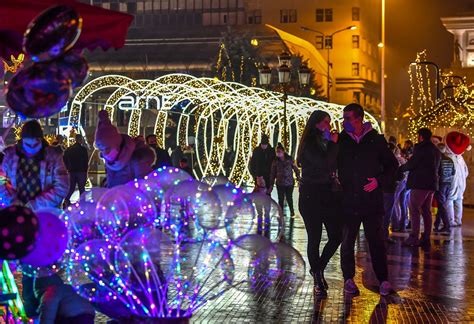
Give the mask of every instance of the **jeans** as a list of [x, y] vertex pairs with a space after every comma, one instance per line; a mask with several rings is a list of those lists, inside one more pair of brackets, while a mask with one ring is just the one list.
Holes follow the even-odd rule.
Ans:
[[447, 198], [451, 189], [451, 183], [439, 183], [439, 190], [435, 194], [435, 198], [438, 203], [438, 210], [434, 224], [434, 228], [438, 228], [442, 220], [443, 227], [449, 228], [451, 224], [448, 215], [448, 202]]
[[400, 218], [398, 226], [399, 230], [405, 230], [407, 225], [408, 213], [407, 203], [407, 199], [409, 195], [409, 190], [405, 189], [404, 189], [400, 194], [399, 200], [401, 212], [401, 218]]
[[292, 198], [294, 187], [295, 186], [279, 186], [277, 185], [278, 202], [282, 210], [283, 210], [285, 197], [289, 207], [291, 216], [292, 215], [294, 215], [293, 196]]
[[[307, 251], [310, 266], [312, 272], [316, 272], [320, 270], [324, 270], [330, 259], [334, 254], [339, 246], [341, 241], [342, 229], [340, 213], [338, 207], [341, 203], [337, 198], [338, 193], [332, 193], [330, 185], [313, 185], [304, 184], [300, 186], [299, 209], [305, 224], [308, 238]], [[324, 224], [328, 236], [328, 240], [320, 256], [320, 245], [321, 241], [323, 224]]]
[[69, 175], [69, 191], [65, 198], [65, 202], [68, 203], [70, 202], [70, 199], [76, 188], [76, 184], [78, 186], [80, 194], [82, 194], [85, 190], [85, 185], [87, 181], [87, 172], [70, 172]]
[[355, 258], [354, 254], [355, 246], [355, 242], [359, 234], [360, 226], [362, 223], [364, 227], [365, 236], [367, 240], [373, 269], [379, 282], [387, 281], [388, 277], [387, 254], [384, 234], [383, 215], [379, 213], [367, 214], [362, 214], [356, 211], [352, 211], [345, 214], [345, 221], [343, 233], [343, 240], [341, 246], [341, 264], [344, 280], [352, 279], [355, 275]]
[[393, 193], [384, 193], [384, 220], [383, 218], [384, 232], [385, 238], [389, 238], [389, 226], [391, 222], [392, 218], [392, 212], [394, 204], [395, 194]]
[[417, 239], [419, 238], [420, 230], [420, 214], [423, 218], [424, 226], [424, 231], [422, 239], [427, 241], [430, 239], [432, 224], [432, 217], [431, 208], [434, 191], [430, 190], [412, 189], [410, 192], [410, 197], [409, 206], [411, 218], [412, 230], [410, 237]]

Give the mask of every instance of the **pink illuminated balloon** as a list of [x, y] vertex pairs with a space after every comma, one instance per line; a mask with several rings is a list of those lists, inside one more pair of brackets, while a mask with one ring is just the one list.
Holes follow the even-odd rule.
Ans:
[[68, 232], [66, 226], [63, 221], [59, 219], [58, 215], [48, 210], [39, 210], [37, 213], [39, 224], [39, 235], [34, 248], [28, 255], [20, 260], [24, 263], [36, 267], [44, 267], [52, 264], [62, 257], [67, 247], [68, 239]]
[[8, 91], [6, 97], [9, 107], [23, 117], [38, 118], [48, 117], [57, 113], [66, 105], [72, 91], [70, 79], [66, 76], [57, 63], [47, 63], [34, 64], [27, 68], [20, 70], [11, 80], [8, 86]]
[[60, 5], [48, 9], [44, 11], [34, 19], [30, 23], [26, 32], [25, 31], [23, 46], [24, 50], [32, 59], [35, 62], [49, 61], [61, 55], [73, 47], [80, 35], [82, 26], [82, 19], [74, 9], [68, 6]]

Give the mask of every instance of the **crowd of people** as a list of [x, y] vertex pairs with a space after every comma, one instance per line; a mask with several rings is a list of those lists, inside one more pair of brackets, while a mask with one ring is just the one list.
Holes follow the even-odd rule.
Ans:
[[[262, 135], [260, 143], [254, 150], [248, 167], [255, 183], [255, 191], [271, 196], [275, 184], [279, 203], [282, 209], [287, 203], [291, 219], [295, 217], [293, 194], [296, 183], [299, 187], [298, 208], [304, 222], [308, 237], [307, 254], [317, 296], [326, 296], [328, 287], [323, 272], [340, 245], [341, 253], [341, 266], [344, 279], [344, 292], [356, 295], [359, 291], [355, 281], [355, 244], [362, 223], [369, 248], [373, 268], [380, 285], [380, 295], [389, 295], [393, 289], [388, 279], [387, 244], [395, 242], [389, 233], [411, 231], [403, 245], [429, 248], [432, 228], [432, 204], [436, 201], [438, 210], [434, 224], [434, 231], [446, 232], [462, 223], [462, 200], [468, 170], [461, 153], [453, 151], [443, 139], [433, 135], [429, 129], [423, 128], [418, 131], [418, 142], [415, 146], [409, 139], [401, 147], [392, 136], [388, 141], [364, 120], [364, 110], [359, 104], [350, 104], [343, 109], [343, 130], [339, 133], [331, 130], [331, 119], [328, 113], [318, 110], [311, 114], [303, 132], [295, 159], [290, 156], [283, 145], [279, 144], [273, 148], [267, 135]], [[81, 135], [75, 136], [73, 145], [66, 148], [61, 138], [51, 146], [45, 141], [42, 127], [35, 119], [23, 124], [20, 141], [4, 149], [0, 181], [0, 202], [2, 206], [21, 205], [35, 210], [48, 207], [63, 208], [71, 205], [71, 197], [78, 187], [80, 194], [84, 192], [88, 176], [89, 152]], [[133, 138], [121, 132], [112, 124], [106, 111], [100, 111], [95, 136], [95, 145], [105, 163], [106, 187], [111, 188], [145, 176], [155, 169], [164, 166], [176, 166], [195, 176], [192, 165], [195, 158], [192, 147], [176, 147], [170, 156], [166, 150], [159, 147], [155, 134]], [[27, 315], [32, 318], [39, 318], [42, 323], [92, 323], [94, 319], [92, 307], [78, 296], [58, 275], [37, 276], [24, 273], [22, 294]], [[229, 172], [233, 152], [229, 148], [225, 153], [225, 170]], [[328, 239], [320, 254], [323, 226], [326, 230]], [[420, 232], [422, 218], [424, 232]]]
[[[305, 224], [308, 238], [307, 251], [311, 274], [314, 278], [315, 293], [320, 296], [326, 296], [328, 287], [324, 274], [325, 267], [340, 245], [341, 253], [341, 264], [344, 280], [344, 292], [357, 295], [359, 290], [354, 280], [355, 272], [354, 246], [362, 223], [369, 248], [373, 269], [380, 284], [380, 295], [389, 295], [393, 290], [388, 278], [387, 255], [387, 244], [396, 242], [389, 232], [411, 232], [402, 245], [429, 249], [431, 245], [430, 238], [433, 228], [432, 207], [437, 206], [436, 218], [434, 222], [434, 232], [449, 233], [452, 227], [462, 226], [462, 201], [468, 170], [460, 152], [455, 153], [449, 146], [449, 137], [445, 144], [442, 137], [433, 135], [429, 129], [421, 128], [418, 132], [418, 142], [415, 146], [412, 141], [406, 140], [402, 148], [393, 135], [387, 140], [373, 128], [371, 124], [364, 121], [364, 109], [356, 103], [344, 107], [342, 132], [331, 131], [331, 118], [325, 111], [314, 111], [308, 120], [300, 141], [295, 161], [285, 152], [285, 148], [279, 143], [275, 151], [270, 145], [268, 137], [264, 134], [260, 144], [253, 152], [249, 168], [257, 187], [264, 187], [264, 192], [270, 194], [276, 181], [279, 205], [284, 209], [285, 197], [290, 211], [290, 216], [294, 217], [292, 194], [295, 182], [294, 173], [299, 184], [299, 210]], [[326, 230], [328, 240], [320, 253], [320, 246], [323, 226]], [[462, 139], [455, 138], [450, 142], [457, 143]], [[458, 133], [453, 135], [459, 137], [465, 135]], [[421, 220], [423, 220], [423, 230], [421, 233]]]

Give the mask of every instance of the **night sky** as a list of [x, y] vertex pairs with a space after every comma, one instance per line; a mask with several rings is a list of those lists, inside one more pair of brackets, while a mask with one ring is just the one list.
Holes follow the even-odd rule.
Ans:
[[386, 72], [387, 76], [386, 87], [386, 105], [388, 112], [396, 104], [401, 103], [405, 108], [409, 103], [409, 80], [407, 72], [409, 64], [416, 58], [416, 53], [424, 49], [428, 50], [428, 59], [435, 62], [442, 67], [450, 67], [453, 55], [453, 35], [446, 31], [439, 18], [470, 11], [474, 17], [474, 0], [386, 0]]

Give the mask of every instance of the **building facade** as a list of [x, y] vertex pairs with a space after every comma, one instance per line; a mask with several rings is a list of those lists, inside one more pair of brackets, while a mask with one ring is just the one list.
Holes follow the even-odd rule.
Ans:
[[[377, 45], [380, 41], [380, 0], [324, 0], [318, 1], [296, 0], [291, 2], [279, 0], [106, 0], [91, 0], [90, 3], [109, 9], [127, 12], [135, 16], [125, 49], [121, 51], [128, 61], [120, 62], [112, 55], [107, 55], [107, 61], [98, 57], [98, 62], [94, 62], [94, 55], [90, 59], [92, 71], [99, 70], [112, 72], [121, 70], [131, 72], [139, 70], [170, 72], [182, 71], [192, 73], [199, 71], [203, 73], [210, 68], [210, 53], [218, 46], [221, 35], [230, 25], [233, 30], [241, 30], [265, 37], [273, 32], [264, 28], [266, 23], [311, 42], [329, 63], [330, 69], [330, 101], [341, 104], [357, 101], [366, 106], [373, 112], [378, 113], [380, 105], [380, 51]], [[357, 30], [349, 30], [330, 36], [334, 32], [349, 26], [356, 26]], [[321, 33], [305, 32], [300, 28], [305, 26]], [[127, 49], [133, 49], [134, 56], [127, 55]], [[189, 48], [194, 55], [186, 57], [180, 53], [189, 54]], [[316, 72], [327, 75], [327, 69]]]

